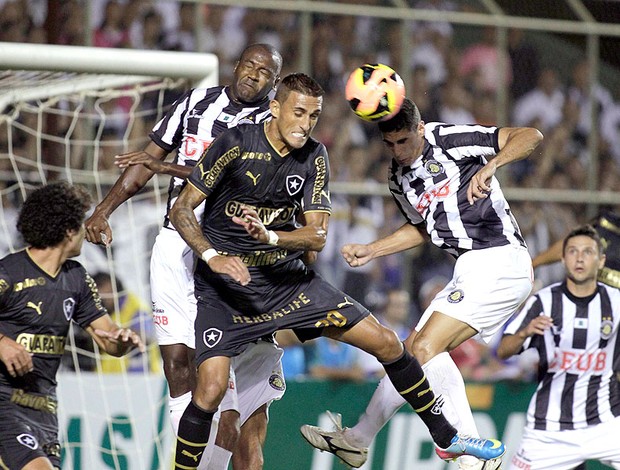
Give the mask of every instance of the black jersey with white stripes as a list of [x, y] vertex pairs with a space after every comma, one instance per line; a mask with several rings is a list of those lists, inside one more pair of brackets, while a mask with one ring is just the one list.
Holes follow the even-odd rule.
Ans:
[[426, 123], [425, 128], [425, 142], [422, 154], [410, 165], [402, 167], [392, 160], [389, 177], [389, 188], [398, 207], [411, 224], [424, 226], [434, 244], [457, 257], [465, 251], [513, 244], [525, 247], [525, 242], [496, 178], [492, 178], [490, 185], [491, 190], [489, 196], [470, 205], [467, 199], [467, 190], [472, 177], [487, 163], [487, 159], [499, 153], [498, 133], [500, 128], [477, 125], [451, 125], [440, 123]]
[[299, 213], [316, 212], [332, 212], [328, 186], [329, 176], [328, 156], [325, 146], [311, 137], [303, 147], [282, 155], [270, 143], [263, 125], [241, 125], [224, 133], [214, 141], [189, 177], [189, 183], [207, 195], [202, 223], [203, 234], [219, 253], [238, 256], [251, 268], [279, 264], [302, 255], [302, 251], [292, 251], [257, 241], [247, 233], [245, 229], [232, 221], [232, 217], [241, 216], [244, 204], [253, 207], [265, 226], [270, 230], [291, 231], [298, 227], [296, 218]]
[[533, 335], [524, 342], [523, 349], [536, 349], [539, 356], [538, 387], [528, 406], [527, 426], [533, 429], [554, 431], [578, 429], [610, 420], [620, 415], [620, 389], [616, 374], [620, 369], [620, 336], [618, 332], [620, 320], [620, 290], [600, 283], [593, 295], [583, 298], [576, 297], [569, 292], [565, 282], [553, 284], [541, 290], [527, 301], [522, 310], [509, 322], [504, 334], [515, 334], [539, 315], [547, 315], [553, 319], [553, 325], [541, 335]]
[[85, 329], [93, 321], [107, 313], [103, 306], [95, 283], [80, 263], [73, 260], [67, 260], [55, 276], [51, 276], [34, 262], [25, 249], [0, 259], [0, 332], [23, 346], [32, 354], [34, 370], [26, 375], [14, 378], [10, 376], [4, 364], [0, 361], [0, 386], [16, 388], [29, 392], [55, 396], [56, 376], [62, 357], [71, 320], [76, 322]]
[[[189, 90], [177, 100], [163, 118], [155, 126], [149, 136], [153, 142], [168, 152], [178, 149], [173, 163], [183, 166], [194, 166], [197, 161], [215, 138], [222, 132], [239, 124], [263, 122], [271, 117], [269, 106], [269, 97], [252, 104], [243, 103], [233, 100], [228, 86], [218, 86], [214, 87]], [[172, 177], [169, 185], [167, 209], [164, 223], [165, 227], [172, 228], [168, 215], [169, 211], [185, 183], [184, 178]]]

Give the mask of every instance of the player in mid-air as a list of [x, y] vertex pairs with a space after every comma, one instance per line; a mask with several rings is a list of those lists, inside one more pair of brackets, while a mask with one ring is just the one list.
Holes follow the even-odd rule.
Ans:
[[[325, 243], [330, 210], [328, 155], [325, 146], [310, 137], [323, 106], [323, 90], [314, 79], [300, 72], [284, 77], [270, 105], [272, 119], [263, 125], [239, 126], [220, 135], [196, 166], [170, 213], [170, 219], [183, 238], [200, 258], [195, 272], [195, 285], [198, 307], [195, 329], [198, 374], [196, 391], [180, 422], [175, 455], [175, 469], [195, 469], [209, 435], [210, 424], [227, 387], [229, 362], [259, 337], [292, 327], [302, 340], [324, 335], [354, 345], [377, 357], [396, 388], [427, 425], [434, 440], [444, 451], [460, 455], [470, 453], [486, 459], [502, 456], [505, 447], [499, 441], [461, 437], [443, 416], [419, 363], [406, 351], [395, 332], [383, 326], [360, 304], [325, 281], [301, 261], [304, 251], [320, 251]], [[202, 225], [194, 217], [194, 209], [205, 203]], [[304, 213], [306, 225], [300, 227], [295, 221], [299, 212]]]
[[[478, 333], [487, 342], [510, 317], [529, 294], [532, 286], [532, 265], [523, 238], [495, 176], [497, 168], [528, 156], [542, 140], [542, 134], [534, 128], [503, 128], [474, 125], [456, 125], [422, 122], [418, 107], [406, 97], [400, 110], [393, 118], [378, 123], [384, 142], [393, 157], [389, 175], [389, 189], [407, 222], [391, 235], [368, 244], [347, 244], [342, 249], [343, 258], [353, 267], [362, 266], [375, 258], [400, 252], [420, 245], [428, 240], [457, 258], [452, 279], [434, 298], [405, 344], [421, 364], [435, 392], [441, 397], [445, 414], [457, 429], [467, 435], [479, 436], [467, 398], [463, 379], [449, 352]], [[385, 377], [380, 383], [365, 412], [353, 429], [342, 429], [339, 425], [334, 433], [309, 424], [302, 427], [302, 433], [314, 447], [334, 453], [351, 466], [360, 467], [366, 460], [368, 447], [383, 426], [405, 402]], [[461, 469], [496, 469], [502, 461], [480, 462], [470, 456], [463, 456], [458, 463]], [[449, 461], [458, 456], [437, 448], [437, 455]]]
[[620, 447], [617, 442], [620, 431], [620, 389], [617, 378], [620, 341], [620, 290], [597, 281], [598, 272], [605, 266], [603, 243], [597, 231], [591, 226], [584, 226], [571, 231], [563, 241], [562, 259], [566, 272], [565, 280], [542, 289], [529, 299], [517, 316], [508, 324], [498, 348], [498, 356], [504, 359], [528, 349], [536, 350], [539, 356], [538, 377], [539, 383], [528, 407], [526, 427], [519, 447], [510, 463], [509, 469], [568, 470], [589, 460], [599, 460], [616, 469], [620, 469]]
[[90, 205], [90, 196], [84, 189], [64, 183], [55, 183], [35, 189], [25, 201], [18, 216], [17, 228], [28, 246], [23, 250], [0, 259], [0, 469], [44, 470], [59, 469], [61, 452], [58, 434], [56, 379], [71, 321], [76, 322], [89, 333], [101, 349], [114, 356], [122, 356], [134, 348], [145, 349], [140, 337], [130, 329], [122, 328], [114, 323], [102, 303], [95, 283], [79, 262], [68, 259], [79, 255], [84, 238], [83, 222]]
[[[226, 129], [245, 123], [259, 123], [269, 118], [269, 94], [278, 83], [282, 62], [279, 52], [268, 44], [252, 44], [243, 51], [235, 68], [232, 85], [190, 90], [177, 101], [150, 134], [151, 141], [143, 151], [117, 156], [118, 165], [126, 170], [86, 222], [87, 240], [96, 243], [112, 242], [112, 232], [107, 220], [115, 209], [144, 186], [155, 172], [172, 175], [169, 188], [168, 211], [173, 206], [195, 163], [215, 138]], [[170, 416], [175, 434], [181, 415], [190, 401], [195, 382], [194, 351], [194, 322], [196, 311], [193, 283], [194, 256], [172, 225], [167, 215], [154, 245], [151, 262], [151, 281], [152, 303], [157, 335], [170, 394], [169, 401]], [[216, 445], [208, 456], [210, 470], [226, 470], [231, 456], [235, 470], [254, 470], [262, 468], [262, 446], [265, 436], [268, 416], [267, 411], [270, 402], [281, 397], [285, 387], [281, 370], [281, 349], [268, 341], [259, 341], [233, 363], [230, 389], [222, 403]], [[163, 162], [167, 155], [176, 149], [177, 153], [174, 163]], [[196, 217], [201, 218], [202, 208], [196, 210]]]

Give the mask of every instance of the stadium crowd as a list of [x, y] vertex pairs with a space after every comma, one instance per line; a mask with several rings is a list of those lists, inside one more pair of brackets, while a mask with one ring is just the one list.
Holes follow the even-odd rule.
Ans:
[[[602, 82], [595, 85], [596, 107], [600, 115], [596, 127], [591, 130], [589, 114], [589, 69], [583, 53], [568, 72], [560, 57], [556, 63], [541, 60], [541, 47], [522, 30], [509, 30], [507, 58], [498, 56], [494, 27], [459, 29], [448, 23], [400, 23], [368, 17], [313, 15], [310, 72], [326, 90], [326, 105], [314, 135], [327, 146], [330, 155], [332, 182], [385, 182], [388, 158], [374, 125], [364, 123], [353, 115], [342, 95], [347, 74], [365, 61], [388, 63], [407, 78], [408, 96], [415, 101], [426, 121], [492, 125], [497, 124], [497, 87], [506, 86], [509, 91], [507, 125], [536, 127], [545, 134], [545, 140], [529, 159], [509, 167], [499, 175], [504, 188], [587, 189], [588, 135], [598, 132], [598, 190], [620, 192], [620, 90], [608, 89]], [[294, 12], [272, 11], [267, 15], [252, 14], [250, 9], [170, 1], [100, 0], [91, 2], [92, 11], [86, 12], [87, 3], [76, 0], [60, 2], [56, 10], [48, 12], [46, 0], [0, 0], [0, 41], [205, 52], [216, 53], [220, 61], [220, 81], [228, 83], [237, 57], [247, 43], [272, 43], [284, 56], [283, 76], [295, 69], [299, 53], [301, 16]], [[372, 309], [388, 314], [396, 300], [392, 292], [404, 289], [411, 295], [406, 301], [407, 318], [399, 320], [406, 331], [414, 325], [443, 278], [449, 278], [454, 260], [428, 244], [406, 256], [389, 256], [359, 269], [350, 269], [340, 255], [340, 248], [345, 242], [366, 243], [392, 232], [404, 222], [394, 203], [382, 196], [333, 194], [328, 244], [318, 258], [318, 269], [327, 279]], [[585, 204], [546, 202], [511, 202], [533, 257], [585, 220]], [[522, 367], [507, 368], [499, 362], [491, 351], [472, 340], [455, 353], [466, 379], [492, 379], [531, 373]], [[305, 348], [306, 358], [294, 365], [303, 374], [325, 376], [325, 368], [316, 367], [322, 351]], [[563, 271], [558, 264], [539, 268], [536, 273], [538, 288], [562, 279]], [[445, 0], [408, 0], [412, 7], [446, 10], [464, 8], [462, 4]], [[355, 377], [373, 377], [377, 370], [367, 366], [367, 358], [359, 357]], [[30, 135], [15, 135], [12, 145], [33, 146]], [[108, 128], [111, 141], [124, 129], [123, 121]], [[402, 52], [401, 25], [407, 28], [407, 53]], [[7, 136], [0, 134], [0, 154], [4, 154]], [[45, 28], [48, 21], [63, 24], [63, 28]], [[379, 0], [358, 0], [354, 3], [381, 4]], [[0, 170], [7, 168], [8, 161], [0, 157]], [[130, 279], [130, 273], [118, 273], [124, 282]], [[111, 158], [101, 169], [114, 169]], [[345, 351], [346, 367], [351, 370], [349, 353]], [[501, 62], [506, 65], [505, 73], [499, 74]], [[331, 347], [328, 342], [311, 348]], [[346, 31], [348, 41], [339, 40]]]

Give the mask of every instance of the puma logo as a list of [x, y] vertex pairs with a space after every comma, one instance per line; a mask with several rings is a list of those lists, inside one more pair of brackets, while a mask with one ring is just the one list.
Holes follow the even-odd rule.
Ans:
[[183, 449], [181, 453], [182, 453], [182, 455], [192, 458], [196, 463], [198, 463], [201, 455], [203, 453], [202, 451], [196, 454], [195, 455], [190, 453], [190, 452], [185, 449]]
[[41, 309], [42, 305], [42, 301], [37, 304], [34, 303], [30, 301], [26, 304], [26, 308], [30, 308], [34, 309], [37, 313], [39, 315], [43, 314], [42, 313]]
[[337, 304], [338, 309], [339, 308], [342, 308], [346, 306], [351, 306], [355, 305], [353, 303], [349, 301], [347, 297], [344, 298], [345, 301], [341, 303]]
[[248, 170], [245, 174], [247, 176], [253, 181], [255, 187], [257, 185], [257, 181], [261, 174], [259, 174], [255, 176]]

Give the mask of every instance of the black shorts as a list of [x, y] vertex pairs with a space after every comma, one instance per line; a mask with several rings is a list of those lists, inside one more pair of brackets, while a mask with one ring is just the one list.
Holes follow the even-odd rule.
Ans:
[[227, 276], [213, 273], [203, 262], [196, 276], [195, 291], [197, 299], [197, 316], [195, 324], [196, 342], [196, 360], [198, 365], [209, 357], [221, 356], [233, 357], [241, 353], [249, 343], [281, 329], [293, 329], [301, 340], [317, 338], [327, 326], [350, 328], [371, 313], [349, 296], [331, 285], [313, 271], [309, 270], [300, 260], [293, 260], [282, 265], [252, 270], [250, 283], [244, 287]]
[[54, 467], [60, 468], [60, 446], [58, 438], [58, 420], [56, 414], [46, 411], [41, 411], [21, 406], [11, 402], [7, 390], [3, 389], [0, 393], [0, 456], [4, 464], [10, 469], [20, 469], [36, 458], [45, 457], [49, 459]]

